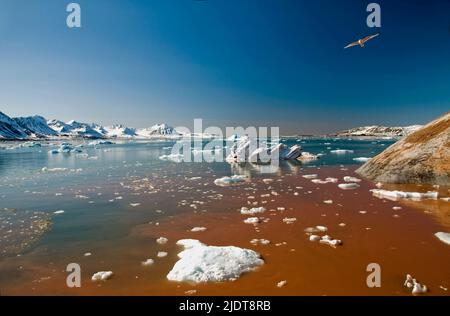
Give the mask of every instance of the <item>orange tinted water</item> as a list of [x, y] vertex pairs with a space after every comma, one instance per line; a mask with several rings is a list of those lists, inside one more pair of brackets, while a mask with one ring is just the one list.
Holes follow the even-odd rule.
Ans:
[[[134, 227], [125, 239], [110, 243], [106, 240], [103, 248], [97, 248], [91, 257], [83, 257], [81, 253], [68, 253], [65, 257], [54, 260], [46, 255], [46, 249], [41, 247], [26, 255], [5, 260], [0, 264], [0, 271], [10, 274], [12, 281], [2, 281], [2, 294], [61, 295], [183, 295], [194, 289], [198, 295], [409, 295], [410, 291], [402, 286], [407, 272], [430, 288], [429, 295], [449, 295], [443, 288], [450, 288], [450, 246], [439, 241], [433, 234], [439, 231], [449, 231], [450, 202], [438, 201], [411, 202], [382, 200], [372, 196], [368, 189], [373, 188], [373, 184], [363, 181], [357, 190], [341, 190], [333, 183], [315, 184], [299, 175], [276, 176], [271, 184], [266, 184], [260, 179], [255, 179], [248, 183], [234, 187], [214, 188], [224, 198], [199, 205], [195, 210], [186, 206], [184, 212], [167, 218], [159, 223], [144, 223]], [[209, 245], [232, 245], [256, 250], [262, 255], [265, 265], [233, 282], [194, 285], [167, 281], [166, 276], [178, 258], [176, 254], [182, 249], [175, 245], [176, 240], [193, 237]], [[327, 226], [329, 236], [342, 240], [343, 245], [336, 248], [310, 241], [303, 229], [317, 225]], [[247, 206], [249, 200], [268, 210], [260, 216], [270, 220], [254, 226], [242, 222], [247, 217], [237, 211], [243, 206]], [[78, 289], [67, 288], [65, 284], [66, 273], [65, 268], [69, 262], [78, 262], [82, 268], [82, 287]], [[367, 273], [366, 268], [369, 263], [378, 263], [381, 267], [381, 288], [369, 288], [366, 284]], [[354, 175], [352, 171], [333, 168], [310, 169], [306, 173], [317, 173], [320, 178]], [[90, 281], [91, 274], [103, 270], [114, 270], [114, 277], [109, 281], [96, 283]], [[202, 192], [203, 182], [193, 182], [189, 201], [205, 200]], [[272, 241], [269, 245], [252, 245], [249, 241], [255, 238], [263, 238]], [[165, 245], [158, 245], [154, 240], [161, 236], [167, 237], [170, 241]], [[140, 263], [148, 258], [156, 259], [153, 266], [143, 267]], [[208, 229], [203, 232], [191, 232], [190, 228], [202, 225]], [[164, 258], [156, 258], [156, 251], [166, 251], [170, 254]], [[408, 186], [404, 189], [427, 191], [427, 187]], [[298, 219], [292, 224], [287, 224], [282, 221], [285, 217]], [[278, 288], [277, 283], [283, 280], [288, 281], [284, 287]], [[260, 197], [272, 191], [279, 193], [268, 197]], [[172, 194], [167, 194], [166, 199], [177, 198]], [[325, 204], [323, 200], [333, 200], [333, 204]], [[392, 206], [401, 206], [402, 210], [393, 210]], [[440, 188], [444, 195], [448, 189]], [[275, 210], [283, 206], [284, 211]]]

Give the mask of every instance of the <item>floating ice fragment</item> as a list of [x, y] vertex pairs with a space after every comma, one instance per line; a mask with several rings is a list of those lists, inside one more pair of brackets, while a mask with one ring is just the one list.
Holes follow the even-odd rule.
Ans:
[[105, 281], [109, 279], [113, 276], [113, 272], [111, 271], [101, 271], [94, 274], [91, 279], [93, 281]]
[[361, 182], [361, 179], [355, 178], [357, 177], [346, 176], [342, 178], [345, 180], [343, 181], [348, 182]]
[[204, 227], [195, 227], [191, 229], [191, 232], [201, 232], [206, 230], [208, 228]]
[[245, 218], [244, 223], [249, 224], [258, 224], [260, 221], [258, 217], [251, 217], [246, 219]]
[[436, 233], [435, 235], [438, 239], [444, 243], [448, 244], [449, 246], [450, 244], [450, 233], [440, 232]]
[[164, 237], [160, 237], [155, 241], [159, 244], [166, 244], [168, 241], [168, 239]]
[[240, 209], [240, 213], [244, 215], [252, 215], [260, 213], [263, 213], [267, 210], [263, 207], [257, 207], [249, 209], [247, 207], [243, 207]]
[[301, 176], [306, 179], [313, 179], [318, 177], [318, 175], [316, 174], [310, 174], [306, 175]]
[[146, 259], [146, 261], [143, 261], [142, 264], [144, 266], [150, 266], [154, 264], [154, 260], [152, 259]]
[[329, 152], [336, 154], [344, 154], [351, 153], [355, 152], [352, 150], [342, 149], [338, 149], [336, 150], [332, 150]]
[[251, 244], [256, 245], [260, 244], [261, 245], [266, 245], [270, 244], [270, 241], [266, 239], [252, 239], [250, 242]]
[[408, 287], [410, 290], [412, 287], [412, 294], [422, 294], [427, 292], [427, 287], [424, 285], [422, 285], [415, 280], [411, 275], [407, 274], [406, 277], [406, 279], [404, 283], [404, 286]]
[[279, 282], [278, 281], [277, 286], [279, 288], [284, 287], [287, 283], [287, 281], [285, 280], [283, 280]]
[[171, 271], [167, 275], [168, 280], [182, 282], [193, 282], [197, 283], [208, 282], [212, 282], [233, 281], [239, 278], [242, 273], [249, 272], [264, 264], [264, 262], [258, 253], [252, 250], [230, 246], [226, 247], [208, 246], [196, 240], [188, 239], [177, 241], [177, 245], [183, 246], [186, 249], [178, 254], [179, 259], [175, 264]]
[[338, 186], [340, 189], [347, 190], [355, 189], [359, 187], [359, 184], [353, 182], [351, 183], [346, 183], [338, 184]]
[[131, 208], [132, 207], [136, 207], [141, 205], [141, 203], [130, 203]]
[[366, 162], [370, 160], [372, 158], [364, 157], [356, 157], [358, 158], [353, 158], [354, 161], [361, 162]]
[[287, 217], [282, 220], [282, 221], [287, 224], [292, 224], [296, 221], [298, 220], [295, 218], [287, 218]]
[[59, 211], [55, 211], [54, 214], [62, 214], [66, 211], [62, 210], [57, 210]]
[[369, 191], [371, 191], [373, 195], [381, 198], [385, 198], [396, 201], [396, 200], [403, 199], [421, 200], [426, 199], [437, 199], [439, 194], [437, 191], [429, 191], [425, 193], [413, 192], [395, 191], [391, 191], [379, 189], [373, 189]]
[[168, 254], [169, 253], [161, 251], [157, 253], [157, 257], [160, 258], [166, 257]]
[[244, 175], [234, 175], [230, 177], [226, 176], [216, 179], [213, 183], [219, 186], [228, 186], [241, 183], [246, 181], [248, 178]]

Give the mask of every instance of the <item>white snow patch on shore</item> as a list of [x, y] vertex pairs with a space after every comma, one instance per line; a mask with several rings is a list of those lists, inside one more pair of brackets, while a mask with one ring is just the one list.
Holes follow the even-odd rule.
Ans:
[[196, 283], [213, 282], [233, 281], [238, 279], [242, 273], [253, 271], [257, 267], [263, 265], [264, 261], [261, 259], [260, 254], [252, 250], [231, 246], [224, 247], [214, 246], [208, 246], [197, 240], [187, 239], [177, 241], [177, 245], [183, 246], [186, 249], [178, 254], [179, 259], [175, 264], [171, 271], [167, 275], [168, 280], [180, 282], [192, 282]]

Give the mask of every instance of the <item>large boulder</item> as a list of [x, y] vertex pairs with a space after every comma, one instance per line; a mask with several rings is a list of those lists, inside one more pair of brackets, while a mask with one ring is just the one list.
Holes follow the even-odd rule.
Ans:
[[361, 175], [371, 180], [388, 183], [422, 183], [427, 184], [450, 185], [450, 113], [447, 113], [406, 137], [400, 140], [359, 168], [356, 172]]

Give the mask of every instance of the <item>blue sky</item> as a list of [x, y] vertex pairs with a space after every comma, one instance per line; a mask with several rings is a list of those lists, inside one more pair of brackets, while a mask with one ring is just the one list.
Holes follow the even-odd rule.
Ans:
[[[229, 126], [280, 126], [283, 133], [323, 133], [366, 124], [404, 125], [426, 122], [450, 109], [450, 1], [378, 1], [382, 9], [382, 27], [376, 30], [366, 26], [366, 5], [372, 1], [344, 0], [293, 1], [285, 0], [141, 0], [79, 0], [82, 10], [82, 29], [66, 28], [66, 5], [71, 1], [57, 0], [1, 0], [0, 7], [0, 110], [11, 116], [41, 114], [48, 118], [69, 119], [106, 124], [121, 123], [137, 127], [149, 126], [157, 122], [190, 126], [193, 118], [203, 118], [208, 125]], [[362, 48], [342, 49], [349, 42], [377, 32], [381, 35]]]

